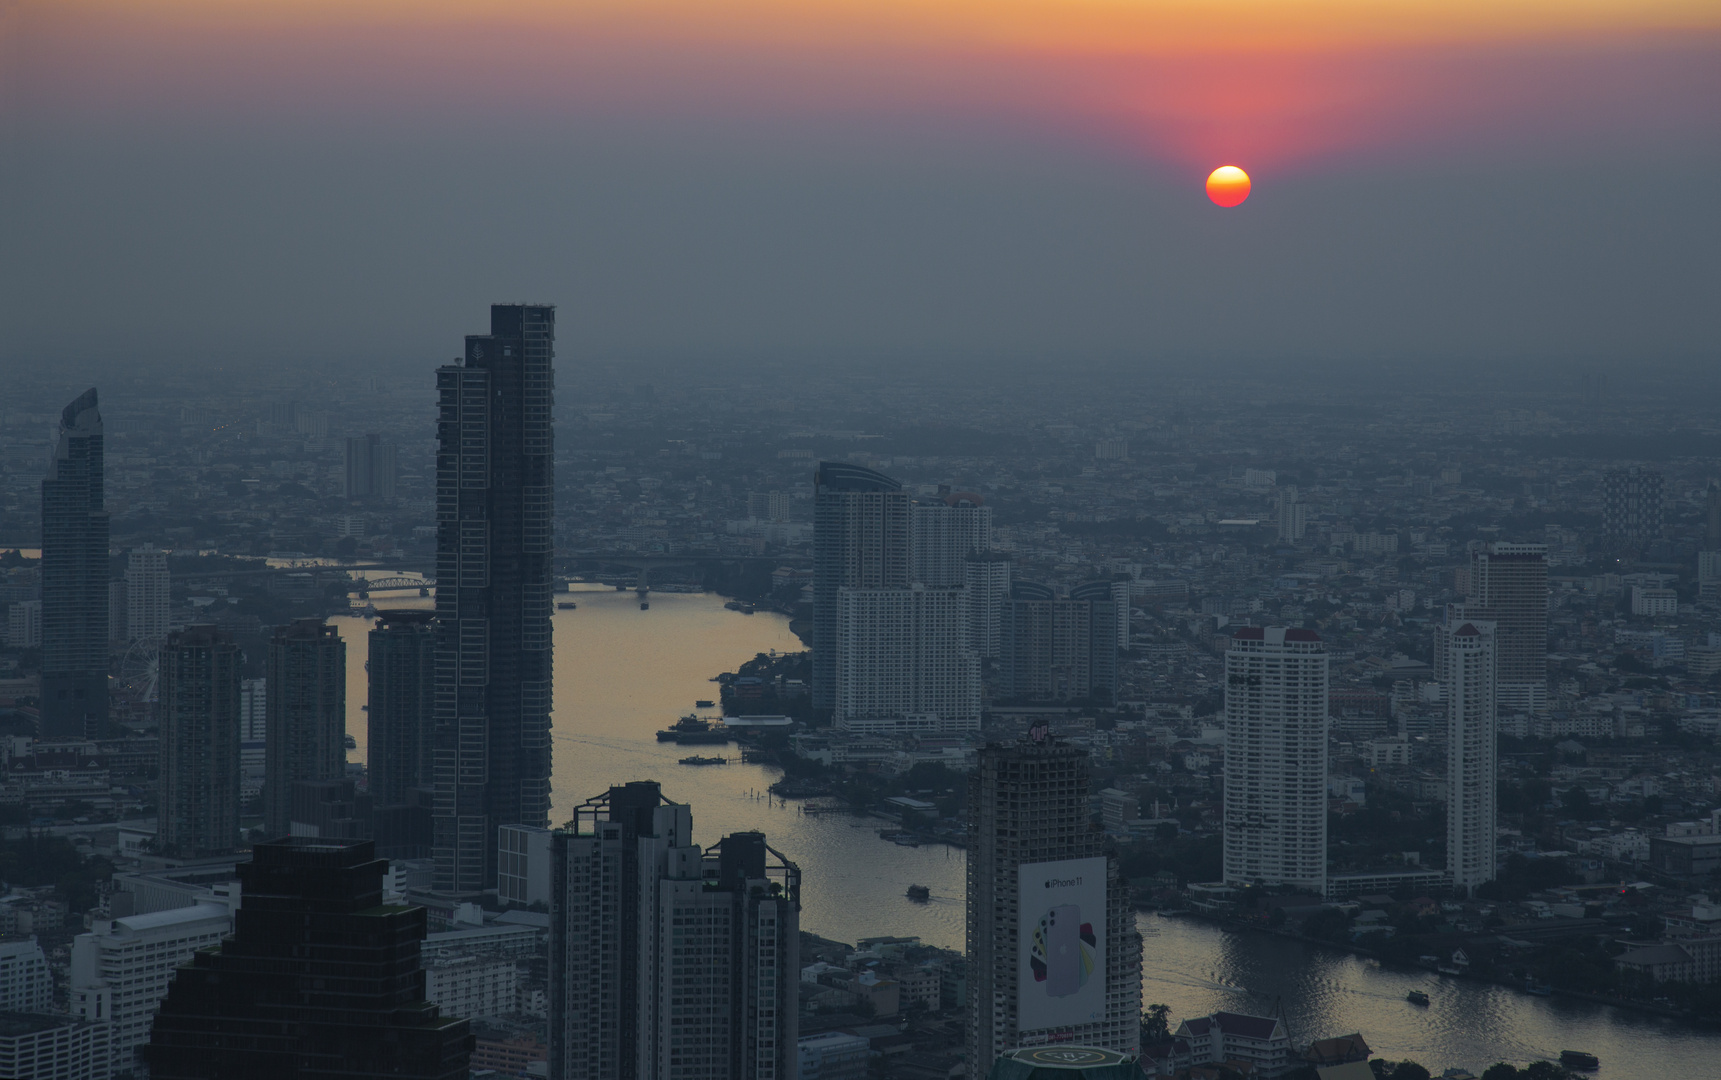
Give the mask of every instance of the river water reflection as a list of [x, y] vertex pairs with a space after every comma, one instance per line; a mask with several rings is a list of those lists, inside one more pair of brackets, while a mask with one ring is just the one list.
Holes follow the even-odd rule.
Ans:
[[[697, 841], [708, 844], [728, 832], [756, 829], [803, 870], [803, 928], [841, 941], [888, 934], [918, 936], [930, 944], [960, 950], [964, 939], [964, 856], [945, 846], [904, 848], [876, 837], [881, 821], [838, 815], [803, 815], [798, 802], [783, 803], [762, 796], [778, 770], [759, 765], [683, 766], [677, 760], [691, 753], [736, 753], [656, 742], [654, 733], [718, 692], [710, 678], [764, 651], [801, 649], [782, 615], [731, 613], [716, 595], [654, 593], [645, 612], [632, 593], [591, 587], [572, 594], [578, 609], [555, 614], [554, 821], [564, 821], [576, 804], [616, 783], [657, 779], [669, 797], [691, 804]], [[1511, 990], [1423, 973], [1387, 970], [1349, 954], [1260, 934], [1238, 934], [1196, 922], [1144, 916], [1144, 1003], [1167, 1003], [1174, 1018], [1228, 1009], [1270, 1014], [1281, 1006], [1298, 1041], [1360, 1031], [1381, 1056], [1415, 1058], [1435, 1071], [1458, 1065], [1477, 1071], [1499, 1059], [1523, 1063], [1574, 1048], [1598, 1054], [1606, 1077], [1721, 1078], [1721, 1038], [1677, 1023], [1581, 1002], [1532, 997]], [[365, 620], [355, 617], [333, 619], [349, 643], [349, 729], [360, 746], [351, 759], [365, 760]], [[411, 591], [372, 597], [378, 608], [428, 606]], [[927, 884], [934, 899], [918, 904], [903, 895], [910, 884]], [[1409, 989], [1425, 989], [1432, 1003], [1424, 1009], [1404, 1000]]]

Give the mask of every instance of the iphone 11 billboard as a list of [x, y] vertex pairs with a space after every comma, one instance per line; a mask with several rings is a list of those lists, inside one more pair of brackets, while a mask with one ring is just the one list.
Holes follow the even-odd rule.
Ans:
[[1018, 1029], [1023, 1031], [1079, 1025], [1104, 1020], [1106, 1000], [1106, 861], [1103, 857], [1022, 864], [1018, 869]]

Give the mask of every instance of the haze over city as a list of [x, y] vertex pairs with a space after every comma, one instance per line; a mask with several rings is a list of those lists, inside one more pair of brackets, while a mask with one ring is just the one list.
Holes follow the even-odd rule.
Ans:
[[1702, 1075], [1721, 1044], [1721, 331], [1712, 311], [1720, 283], [1721, 11], [1693, 0], [1364, 4], [1346, 0], [824, 0], [350, 3], [69, 0], [0, 14], [0, 1075], [27, 1080], [298, 1078], [481, 1080], [1551, 1080]]

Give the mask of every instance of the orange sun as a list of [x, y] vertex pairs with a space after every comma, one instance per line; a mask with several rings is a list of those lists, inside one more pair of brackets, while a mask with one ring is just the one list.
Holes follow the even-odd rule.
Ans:
[[1247, 173], [1235, 166], [1225, 165], [1214, 170], [1206, 179], [1206, 192], [1211, 201], [1219, 206], [1228, 208], [1238, 206], [1248, 198], [1251, 191], [1251, 181]]

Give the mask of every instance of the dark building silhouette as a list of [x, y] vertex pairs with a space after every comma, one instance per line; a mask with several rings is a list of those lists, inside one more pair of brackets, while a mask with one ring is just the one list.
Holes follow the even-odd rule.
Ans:
[[735, 833], [704, 850], [691, 842], [691, 808], [665, 800], [653, 781], [617, 786], [577, 808], [570, 828], [551, 835], [550, 1076], [648, 1080], [688, 1076], [727, 1080], [794, 1075], [798, 1025], [799, 870], [755, 832]]
[[264, 799], [264, 821], [268, 835], [281, 836], [290, 832], [295, 783], [340, 781], [345, 775], [345, 646], [336, 629], [319, 617], [302, 619], [276, 629], [269, 642], [267, 658], [267, 712]]
[[75, 738], [100, 735], [107, 718], [109, 613], [109, 520], [104, 508], [103, 426], [97, 406], [97, 392], [93, 387], [63, 409], [56, 449], [42, 488], [42, 683], [40, 733], [44, 738]]
[[1047, 585], [1031, 582], [1016, 582], [1001, 607], [999, 653], [1001, 670], [1000, 693], [1005, 699], [1030, 700], [1090, 699], [1110, 702], [1116, 690], [1119, 631], [1116, 605], [1109, 582], [1092, 582], [1074, 588], [1068, 597], [1060, 597]]
[[551, 414], [553, 401], [554, 306], [493, 305], [490, 335], [467, 337], [463, 360], [437, 369], [439, 409], [437, 468], [437, 649], [435, 703], [435, 888], [462, 895], [496, 885], [499, 825], [548, 826], [550, 771], [553, 461]]
[[466, 1080], [474, 1041], [466, 1020], [441, 1017], [438, 1007], [426, 1001], [420, 950], [427, 926], [424, 908], [383, 904], [384, 860], [374, 858], [371, 842], [333, 843], [303, 839], [283, 839], [255, 845], [252, 861], [238, 867], [245, 903], [236, 914], [236, 932], [217, 949], [200, 952], [176, 974], [154, 1023], [150, 1043], [140, 1051], [156, 1080], [295, 1080], [313, 1076], [341, 1080]]
[[841, 601], [840, 590], [846, 587], [873, 589], [907, 588], [910, 582], [909, 501], [897, 480], [861, 466], [837, 462], [821, 462], [815, 474], [814, 573], [814, 612], [811, 701], [816, 708], [831, 709], [836, 705], [836, 675]]
[[380, 435], [373, 433], [346, 438], [345, 443], [343, 495], [346, 499], [388, 501], [395, 497], [397, 474], [395, 445], [384, 440]]
[[1663, 525], [1664, 505], [1664, 477], [1660, 471], [1648, 467], [1631, 466], [1609, 469], [1603, 475], [1603, 531], [1606, 542], [1616, 548], [1635, 548], [1660, 538]]
[[379, 612], [374, 628], [369, 632], [368, 757], [369, 790], [377, 805], [403, 805], [413, 800], [415, 790], [432, 787], [435, 672], [435, 640], [434, 613], [420, 610], [394, 610]]
[[236, 643], [212, 626], [194, 626], [169, 635], [159, 655], [158, 716], [160, 735], [160, 800], [158, 838], [164, 850], [184, 856], [232, 851], [239, 843], [241, 653]]

